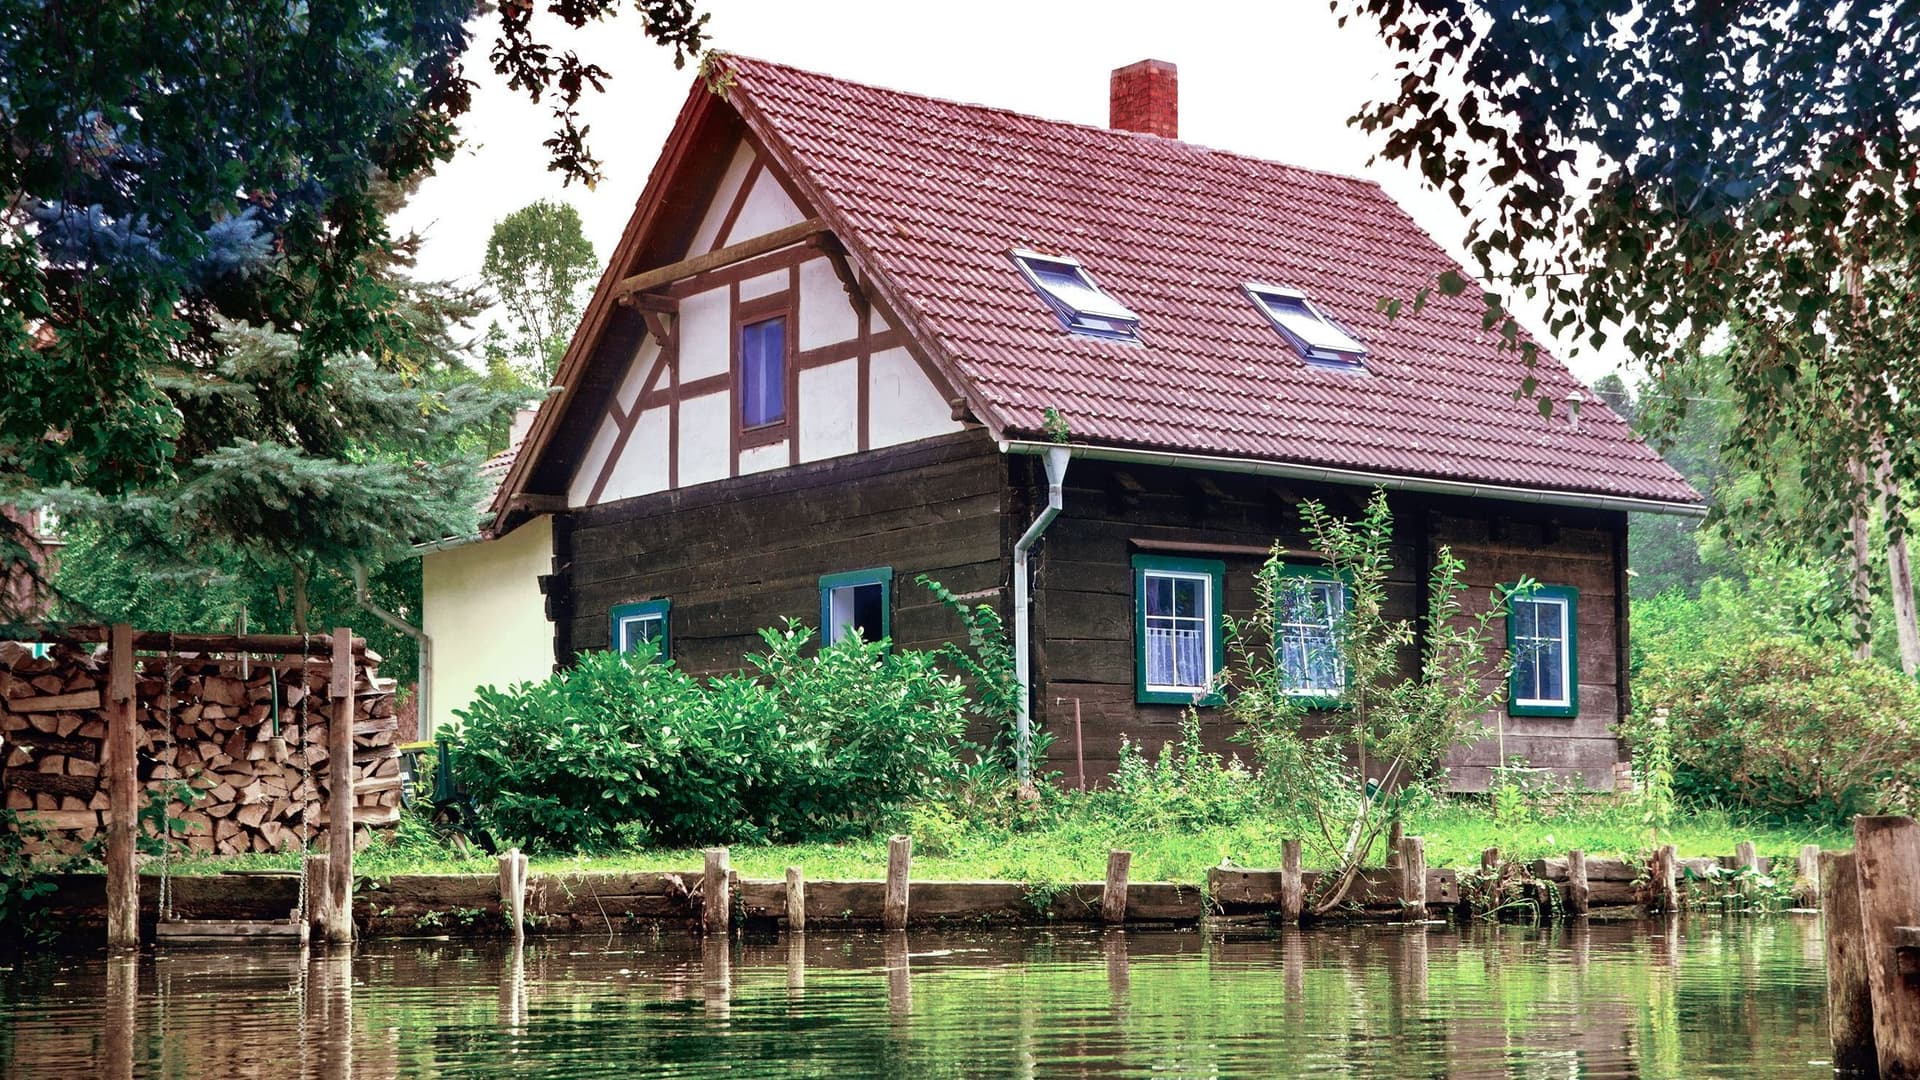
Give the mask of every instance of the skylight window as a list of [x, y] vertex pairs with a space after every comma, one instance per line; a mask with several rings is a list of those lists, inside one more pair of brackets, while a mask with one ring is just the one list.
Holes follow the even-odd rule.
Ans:
[[1249, 296], [1289, 343], [1309, 362], [1344, 368], [1363, 368], [1368, 349], [1364, 345], [1298, 290], [1249, 282], [1244, 288]]
[[1081, 265], [1072, 258], [1042, 255], [1018, 249], [1012, 253], [1015, 262], [1039, 295], [1045, 300], [1069, 331], [1090, 336], [1122, 340], [1137, 340], [1140, 320], [1138, 315], [1102, 290]]

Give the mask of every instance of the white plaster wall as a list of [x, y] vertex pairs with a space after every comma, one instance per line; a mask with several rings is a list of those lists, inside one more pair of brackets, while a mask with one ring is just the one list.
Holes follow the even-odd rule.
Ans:
[[684, 400], [680, 406], [680, 459], [678, 465], [678, 478], [682, 487], [728, 477], [731, 433], [729, 413], [731, 394], [717, 393]]
[[951, 407], [928, 379], [905, 347], [874, 354], [870, 364], [869, 439], [871, 447], [892, 445], [960, 430], [963, 425], [952, 419]]
[[787, 441], [783, 440], [778, 442], [741, 450], [738, 472], [742, 475], [779, 468], [788, 464], [790, 455]]
[[642, 413], [620, 454], [599, 501], [608, 502], [666, 489], [668, 485], [669, 420], [667, 408], [659, 407]]
[[788, 287], [789, 273], [785, 268], [740, 281], [739, 285], [741, 300], [749, 300], [783, 291]]
[[470, 706], [480, 686], [544, 680], [553, 668], [553, 640], [537, 578], [551, 570], [551, 518], [542, 516], [499, 538], [422, 555], [422, 629], [432, 642], [432, 669], [427, 675], [431, 689], [431, 715], [423, 716], [419, 737], [431, 740], [434, 727], [453, 721], [453, 711]]
[[680, 372], [679, 380], [682, 384], [713, 375], [728, 373], [731, 361], [731, 314], [729, 289], [722, 287], [690, 296], [681, 301], [678, 331]]
[[847, 360], [799, 372], [799, 403], [796, 417], [799, 427], [799, 456], [801, 461], [813, 461], [855, 452], [858, 447], [858, 366], [856, 360]]
[[585, 506], [592, 489], [606, 462], [617, 435], [617, 425], [612, 415], [606, 415], [601, 418], [599, 428], [569, 483], [568, 506], [576, 508]]
[[616, 400], [621, 412], [630, 412], [642, 388], [652, 373], [660, 357], [660, 344], [649, 334], [642, 341], [628, 367], [627, 372], [616, 394]]
[[732, 203], [755, 156], [751, 146], [743, 140], [736, 148], [732, 159], [687, 250], [687, 257], [708, 252], [716, 245], [720, 225]]
[[811, 349], [852, 339], [858, 335], [858, 316], [839, 279], [828, 260], [821, 258], [802, 263], [799, 269], [800, 349]]
[[722, 246], [738, 243], [756, 236], [798, 223], [806, 218], [769, 171], [761, 170], [732, 228], [725, 238]]

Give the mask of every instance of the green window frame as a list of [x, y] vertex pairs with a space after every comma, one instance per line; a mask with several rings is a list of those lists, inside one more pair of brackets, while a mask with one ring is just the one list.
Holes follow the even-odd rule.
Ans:
[[[666, 660], [671, 658], [671, 629], [670, 618], [671, 600], [664, 598], [615, 605], [610, 612], [610, 648], [621, 653], [632, 652], [641, 641], [650, 640], [656, 641], [658, 646], [656, 660]], [[633, 630], [657, 621], [657, 629], [651, 638], [644, 636], [635, 636]]]
[[[1506, 618], [1508, 657], [1508, 715], [1518, 717], [1573, 718], [1579, 714], [1579, 662], [1577, 620], [1578, 590], [1572, 586], [1538, 585], [1523, 593], [1509, 593]], [[1560, 681], [1560, 694], [1550, 697], [1540, 694], [1542, 672], [1549, 671]], [[1557, 646], [1558, 661], [1545, 667], [1537, 663], [1523, 667], [1522, 660], [1527, 654], [1552, 656]], [[1541, 631], [1540, 613], [1557, 609], [1557, 630]], [[1517, 586], [1511, 582], [1504, 587], [1510, 591]]]
[[[856, 609], [861, 601], [860, 587], [878, 586], [880, 634], [874, 640], [890, 640], [893, 570], [887, 566], [823, 575], [819, 580], [821, 644], [829, 647], [841, 639], [841, 632], [850, 617], [858, 617]], [[836, 619], [836, 605], [841, 617]]]
[[1343, 657], [1338, 652], [1340, 623], [1351, 606], [1351, 586], [1333, 569], [1323, 565], [1299, 563], [1280, 563], [1275, 568], [1281, 580], [1274, 583], [1278, 588], [1287, 588], [1291, 582], [1306, 582], [1337, 587], [1337, 609], [1331, 610], [1326, 624], [1284, 621], [1283, 597], [1275, 597], [1276, 607], [1273, 631], [1274, 662], [1284, 678], [1289, 675], [1288, 664], [1297, 657], [1300, 664], [1311, 665], [1307, 653], [1315, 647], [1317, 632], [1324, 632], [1326, 640], [1317, 644], [1318, 648], [1331, 649], [1336, 683], [1330, 687], [1289, 685], [1285, 693], [1312, 708], [1334, 708], [1345, 691], [1347, 674]]
[[[1132, 560], [1133, 580], [1135, 685], [1137, 704], [1218, 705], [1220, 698], [1213, 688], [1224, 665], [1224, 562], [1137, 554]], [[1197, 614], [1181, 614], [1178, 599], [1182, 583], [1198, 590], [1205, 609]], [[1165, 595], [1169, 607], [1150, 615], [1150, 588], [1159, 581], [1169, 583]], [[1171, 672], [1175, 680], [1181, 678], [1181, 666], [1191, 667], [1204, 662], [1205, 672], [1195, 672], [1199, 682], [1177, 682], [1153, 677]], [[1202, 636], [1188, 649], [1183, 638], [1197, 631]]]

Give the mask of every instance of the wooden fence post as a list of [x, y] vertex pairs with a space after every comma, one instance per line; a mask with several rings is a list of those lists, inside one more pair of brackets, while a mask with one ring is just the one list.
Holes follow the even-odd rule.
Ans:
[[1427, 872], [1423, 837], [1403, 837], [1399, 844], [1400, 866], [1402, 879], [1401, 894], [1405, 918], [1409, 920], [1425, 920], [1427, 916]]
[[1131, 852], [1123, 850], [1110, 850], [1101, 906], [1102, 922], [1111, 925], [1123, 924], [1126, 918]]
[[1755, 889], [1755, 880], [1759, 873], [1759, 862], [1755, 844], [1751, 841], [1741, 841], [1736, 848], [1736, 865], [1738, 870], [1748, 872], [1741, 875], [1739, 883], [1739, 889], [1742, 896], [1749, 899], [1753, 896]]
[[1483, 850], [1481, 854], [1481, 875], [1491, 877], [1497, 873], [1500, 863], [1500, 855], [1498, 847], [1490, 847]]
[[1568, 912], [1574, 916], [1586, 916], [1590, 909], [1590, 888], [1584, 851], [1580, 849], [1573, 849], [1568, 852], [1569, 885], [1568, 890]]
[[352, 939], [354, 825], [353, 758], [353, 729], [355, 713], [354, 683], [355, 678], [350, 629], [342, 627], [333, 631], [331, 682], [328, 690], [334, 703], [328, 731], [329, 822], [328, 843], [330, 880], [327, 937], [329, 943], [349, 943]]
[[704, 851], [704, 871], [702, 881], [702, 926], [704, 934], [725, 936], [729, 933], [731, 905], [729, 867], [729, 853], [727, 848], [709, 848]]
[[108, 948], [115, 950], [137, 949], [139, 942], [139, 885], [135, 857], [138, 790], [134, 664], [131, 626], [118, 622], [110, 627], [108, 699], [107, 703], [109, 778], [109, 813], [106, 870], [108, 889]]
[[1404, 866], [1402, 851], [1404, 838], [1404, 824], [1397, 814], [1390, 819], [1386, 841], [1385, 867], [1391, 869]]
[[524, 940], [526, 890], [528, 858], [515, 847], [509, 849], [499, 857], [499, 879], [504, 912], [511, 921], [515, 941]]
[[1302, 842], [1297, 839], [1285, 839], [1282, 844], [1282, 872], [1280, 892], [1281, 918], [1287, 925], [1298, 926], [1304, 909], [1304, 884], [1302, 870]]
[[1674, 845], [1668, 844], [1658, 848], [1654, 858], [1652, 876], [1656, 902], [1662, 912], [1669, 914], [1677, 914], [1679, 907], [1679, 897], [1677, 871], [1677, 852]]
[[1834, 1068], [1866, 1074], [1876, 1069], [1872, 1004], [1863, 945], [1855, 855], [1851, 852], [1822, 852], [1819, 856], [1819, 891], [1822, 897], [1823, 933], [1827, 972], [1827, 1010]]
[[909, 901], [909, 881], [912, 845], [911, 837], [897, 835], [889, 838], [887, 868], [882, 917], [883, 928], [889, 930], [904, 930], [907, 924]]
[[1905, 816], [1859, 816], [1854, 819], [1856, 873], [1858, 885], [1862, 946], [1872, 1000], [1873, 1029], [1880, 1076], [1888, 1079], [1920, 1077], [1920, 990], [1909, 982], [1902, 969], [1913, 960], [1913, 951], [1899, 928], [1920, 926], [1920, 824]]
[[785, 872], [786, 889], [785, 900], [787, 927], [791, 932], [804, 932], [806, 928], [805, 882], [802, 868], [798, 866], [788, 866]]
[[1801, 847], [1798, 859], [1798, 884], [1796, 890], [1796, 904], [1804, 908], [1820, 908], [1822, 901], [1822, 873], [1821, 848], [1816, 844], [1806, 844]]
[[305, 857], [302, 869], [306, 891], [308, 910], [302, 914], [308, 919], [310, 935], [314, 940], [323, 940], [331, 919], [330, 887], [331, 879], [328, 856], [324, 853], [309, 853]]

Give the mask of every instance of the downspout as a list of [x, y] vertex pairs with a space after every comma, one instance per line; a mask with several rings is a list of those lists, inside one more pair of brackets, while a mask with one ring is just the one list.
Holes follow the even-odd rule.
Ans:
[[432, 690], [432, 659], [431, 638], [418, 628], [376, 604], [371, 597], [368, 586], [368, 576], [364, 565], [356, 560], [353, 564], [356, 603], [390, 628], [413, 639], [417, 646], [418, 723], [416, 734], [420, 740], [429, 740], [433, 737]]
[[1015, 543], [1013, 557], [1014, 654], [1018, 687], [1016, 725], [1016, 763], [1018, 784], [1023, 793], [1032, 785], [1031, 672], [1031, 630], [1029, 564], [1029, 550], [1063, 509], [1063, 484], [1072, 451], [1067, 446], [1050, 446], [1044, 452], [1044, 462], [1048, 483], [1047, 504]]

